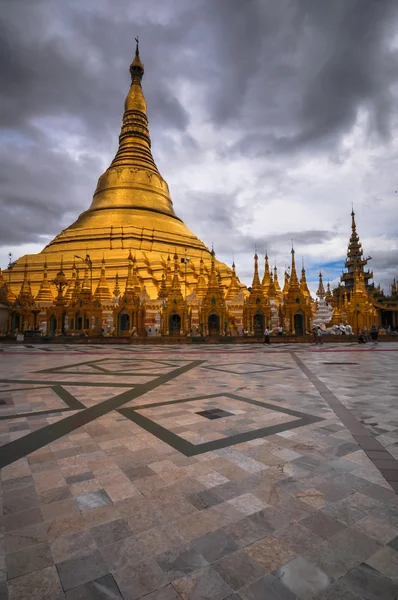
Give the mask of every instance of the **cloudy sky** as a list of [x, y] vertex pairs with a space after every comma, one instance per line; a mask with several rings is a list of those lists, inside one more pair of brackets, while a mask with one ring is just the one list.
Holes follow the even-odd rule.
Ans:
[[282, 271], [289, 262], [292, 238], [299, 263], [303, 256], [313, 291], [319, 267], [332, 282], [341, 272], [350, 230], [351, 202], [356, 210], [358, 229], [366, 255], [370, 255], [376, 282], [386, 286], [398, 271], [398, 4], [397, 0], [160, 0], [1, 0], [0, 27], [0, 205], [0, 266], [6, 266], [9, 251], [15, 258], [28, 252], [36, 252], [89, 206], [96, 183], [116, 152], [124, 99], [129, 85], [128, 68], [134, 53], [134, 36], [139, 34], [141, 57], [145, 65], [144, 90], [147, 101], [154, 158], [164, 178], [168, 181], [176, 212], [209, 247], [214, 242], [217, 256], [231, 265], [234, 253], [240, 279], [250, 284], [254, 247], [262, 255], [265, 250]]

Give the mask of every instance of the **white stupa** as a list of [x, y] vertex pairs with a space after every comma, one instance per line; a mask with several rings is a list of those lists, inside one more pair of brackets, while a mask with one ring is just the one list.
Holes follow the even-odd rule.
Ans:
[[317, 292], [318, 301], [317, 304], [317, 309], [315, 317], [312, 321], [312, 325], [317, 327], [319, 326], [324, 329], [332, 319], [333, 313], [333, 307], [326, 302], [325, 298], [326, 294], [324, 289], [322, 277], [322, 273], [320, 271], [319, 276], [319, 284]]

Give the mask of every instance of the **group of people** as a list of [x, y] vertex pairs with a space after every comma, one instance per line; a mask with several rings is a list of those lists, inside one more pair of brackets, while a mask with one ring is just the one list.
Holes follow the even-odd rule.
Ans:
[[[271, 330], [267, 328], [266, 328], [264, 332], [264, 344], [270, 344], [270, 340]], [[278, 335], [281, 336], [283, 335], [283, 328], [282, 326], [278, 326]]]
[[367, 330], [363, 328], [360, 332], [358, 339], [358, 343], [368, 343], [369, 341], [373, 341], [374, 343], [378, 343], [378, 328], [374, 325], [373, 325], [370, 330], [370, 337], [368, 334]]

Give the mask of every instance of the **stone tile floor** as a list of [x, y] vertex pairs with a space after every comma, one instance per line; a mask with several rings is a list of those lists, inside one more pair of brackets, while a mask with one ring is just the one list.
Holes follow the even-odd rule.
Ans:
[[298, 345], [232, 347], [214, 346], [32, 346], [0, 346], [0, 447], [2, 517], [0, 598], [39, 600], [129, 599], [166, 600], [311, 600], [395, 600], [398, 595], [398, 343], [361, 348], [353, 344], [315, 348]]

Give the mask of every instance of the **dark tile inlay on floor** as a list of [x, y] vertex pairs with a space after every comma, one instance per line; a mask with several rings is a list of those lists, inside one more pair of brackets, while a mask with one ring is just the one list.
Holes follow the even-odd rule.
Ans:
[[186, 398], [180, 400], [152, 403], [151, 409], [163, 406], [169, 406], [202, 400], [226, 397], [248, 404], [296, 417], [296, 420], [238, 433], [233, 430], [228, 437], [198, 444], [193, 444], [139, 412], [147, 408], [147, 405], [139, 405], [132, 408], [120, 408], [119, 412], [150, 433], [177, 450], [186, 456], [193, 456], [227, 447], [300, 427], [321, 421], [323, 418], [289, 408], [279, 406], [266, 402], [243, 397], [230, 393], [219, 393], [209, 395]]
[[197, 413], [195, 414], [197, 414], [211, 420], [216, 419], [222, 418], [230, 416], [233, 416], [233, 413], [220, 409], [208, 409], [210, 410], [201, 411]]

